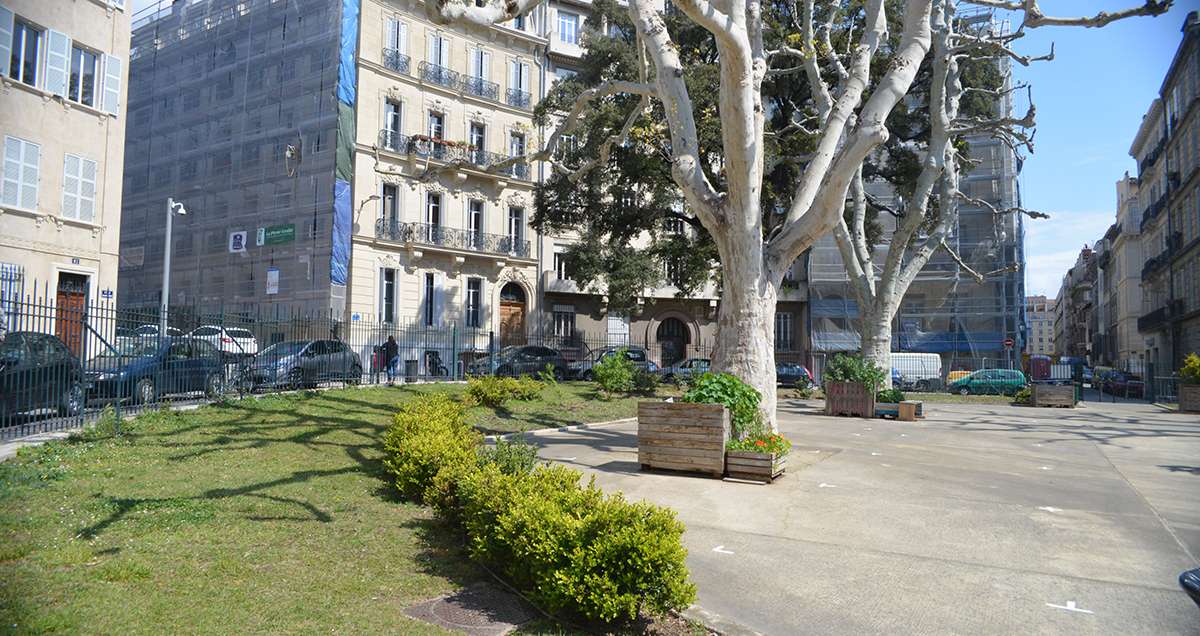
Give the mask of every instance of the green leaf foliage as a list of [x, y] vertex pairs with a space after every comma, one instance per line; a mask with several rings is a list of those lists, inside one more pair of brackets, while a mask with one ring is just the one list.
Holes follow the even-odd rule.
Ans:
[[395, 477], [397, 488], [405, 498], [432, 506], [442, 512], [451, 511], [453, 504], [453, 484], [462, 475], [478, 466], [477, 448], [482, 439], [481, 434], [465, 422], [465, 406], [443, 394], [435, 394], [405, 403], [396, 415], [393, 424], [384, 435], [385, 469]]
[[876, 395], [875, 402], [888, 403], [898, 403], [905, 400], [905, 395], [899, 388], [891, 388], [889, 389], [881, 390]]
[[1186, 357], [1183, 365], [1180, 369], [1179, 374], [1182, 381], [1187, 384], [1200, 384], [1200, 356], [1196, 353], [1191, 353]]
[[477, 376], [469, 377], [467, 381], [467, 397], [472, 403], [492, 408], [498, 408], [510, 400], [531, 400], [536, 398], [545, 387], [545, 383], [524, 375], [518, 378], [495, 376]]
[[537, 449], [522, 438], [512, 439], [498, 439], [494, 445], [481, 447], [479, 451], [479, 457], [481, 465], [494, 465], [507, 475], [522, 475], [530, 473], [537, 463]]
[[725, 405], [730, 411], [733, 437], [740, 439], [761, 424], [761, 414], [758, 407], [761, 400], [761, 394], [755, 389], [732, 374], [708, 372], [699, 376], [688, 391], [682, 397], [682, 401], [693, 403], [712, 403]]
[[628, 357], [624, 348], [612, 354], [605, 357], [593, 365], [591, 370], [593, 378], [602, 390], [609, 395], [629, 392], [634, 388], [635, 368], [632, 361]]
[[825, 368], [823, 374], [824, 381], [847, 382], [853, 382], [875, 387], [884, 385], [886, 378], [886, 373], [883, 369], [873, 365], [860, 356], [844, 354], [836, 354]]

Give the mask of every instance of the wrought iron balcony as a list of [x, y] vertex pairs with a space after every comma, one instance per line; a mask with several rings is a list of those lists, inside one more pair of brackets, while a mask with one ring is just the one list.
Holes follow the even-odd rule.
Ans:
[[529, 92], [517, 89], [509, 88], [506, 92], [506, 103], [511, 106], [526, 109], [530, 109], [531, 97]]
[[1137, 328], [1139, 332], [1148, 332], [1163, 327], [1170, 321], [1183, 313], [1183, 303], [1181, 299], [1176, 299], [1169, 302], [1165, 305], [1138, 318], [1137, 323]]
[[[450, 163], [459, 163], [472, 166], [482, 171], [489, 171], [498, 163], [509, 160], [509, 156], [478, 149], [468, 144], [455, 143], [422, 135], [408, 136], [385, 129], [380, 131], [378, 145], [379, 147], [393, 152]], [[519, 162], [496, 173], [525, 180], [529, 180], [529, 165], [524, 162]]]
[[376, 223], [376, 237], [385, 240], [407, 243], [409, 242], [467, 251], [525, 258], [531, 258], [531, 242], [507, 236], [446, 227], [432, 224], [411, 222], [404, 223], [387, 219], [379, 219]]
[[398, 49], [386, 48], [383, 51], [383, 63], [385, 67], [402, 74], [409, 74], [411, 61], [409, 56], [400, 52]]
[[464, 93], [478, 97], [495, 101], [499, 101], [499, 84], [492, 82], [480, 77], [464, 76], [462, 79], [462, 89]]
[[457, 88], [460, 83], [460, 74], [446, 67], [426, 62], [421, 62], [418, 66], [418, 70], [421, 80], [450, 88]]

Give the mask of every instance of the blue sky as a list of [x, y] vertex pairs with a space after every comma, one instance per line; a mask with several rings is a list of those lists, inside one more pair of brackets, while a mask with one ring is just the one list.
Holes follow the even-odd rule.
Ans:
[[[1055, 296], [1063, 275], [1085, 243], [1091, 245], [1115, 219], [1116, 182], [1127, 171], [1136, 176], [1136, 164], [1127, 154], [1142, 117], [1156, 95], [1181, 38], [1180, 30], [1188, 9], [1200, 8], [1194, 0], [1177, 0], [1169, 13], [1153, 18], [1132, 18], [1097, 29], [1043, 27], [1030, 31], [1015, 47], [1026, 54], [1048, 51], [1051, 40], [1055, 43], [1055, 60], [1035, 64], [1027, 68], [1015, 66], [1015, 78], [1032, 83], [1038, 123], [1034, 153], [1027, 158], [1020, 180], [1025, 206], [1052, 214], [1050, 219], [1027, 222], [1027, 293]], [[1052, 15], [1081, 15], [1133, 6], [1141, 0], [1041, 0], [1043, 10]]]
[[[1180, 29], [1188, 9], [1200, 8], [1197, 0], [1176, 0], [1173, 10], [1157, 18], [1131, 18], [1100, 29], [1049, 27], [1032, 30], [1015, 47], [1023, 53], [1038, 54], [1048, 51], [1051, 42], [1055, 43], [1055, 61], [1037, 63], [1027, 68], [1014, 65], [1016, 79], [1031, 82], [1038, 115], [1035, 153], [1028, 157], [1020, 181], [1026, 207], [1052, 214], [1050, 219], [1027, 223], [1027, 292], [1055, 296], [1063, 275], [1085, 243], [1091, 245], [1115, 219], [1115, 183], [1127, 170], [1136, 175], [1136, 166], [1127, 153], [1141, 118], [1155, 96], [1180, 39]], [[1100, 10], [1115, 10], [1139, 4], [1142, 0], [1041, 0], [1043, 10], [1052, 15], [1091, 15]], [[135, 10], [154, 4], [158, 0], [133, 0]], [[1018, 105], [1019, 115], [1024, 113], [1024, 105]]]

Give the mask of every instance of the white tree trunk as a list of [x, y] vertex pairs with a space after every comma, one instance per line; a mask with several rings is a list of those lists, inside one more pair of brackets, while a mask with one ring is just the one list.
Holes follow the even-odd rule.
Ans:
[[716, 321], [716, 346], [713, 352], [713, 370], [730, 372], [762, 393], [762, 400], [758, 405], [764, 424], [773, 432], [778, 430], [775, 420], [775, 303], [779, 296], [778, 288], [763, 263], [762, 241], [755, 233], [735, 232], [720, 241], [722, 270], [721, 283], [721, 298]]
[[884, 384], [877, 389], [891, 388], [891, 355], [892, 321], [895, 311], [894, 307], [884, 303], [874, 303], [866, 306], [860, 306], [860, 328], [862, 336], [861, 349], [864, 360], [884, 370], [885, 374]]

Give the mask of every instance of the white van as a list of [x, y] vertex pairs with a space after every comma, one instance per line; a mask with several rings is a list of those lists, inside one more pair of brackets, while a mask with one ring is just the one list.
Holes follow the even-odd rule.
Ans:
[[943, 386], [942, 363], [941, 355], [934, 353], [891, 353], [891, 360], [893, 383], [903, 390], [930, 391], [939, 391]]

